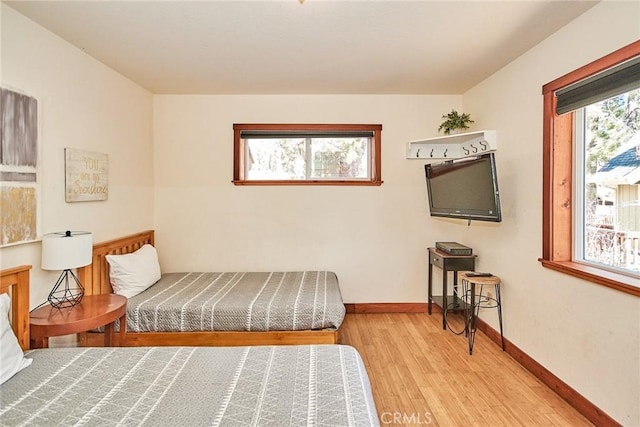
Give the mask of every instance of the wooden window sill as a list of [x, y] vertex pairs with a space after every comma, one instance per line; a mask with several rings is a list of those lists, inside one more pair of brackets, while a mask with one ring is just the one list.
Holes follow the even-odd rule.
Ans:
[[380, 186], [384, 181], [349, 181], [327, 180], [257, 180], [253, 181], [247, 180], [233, 180], [233, 185], [260, 186], [294, 185], [303, 185], [307, 186], [311, 185], [350, 186]]

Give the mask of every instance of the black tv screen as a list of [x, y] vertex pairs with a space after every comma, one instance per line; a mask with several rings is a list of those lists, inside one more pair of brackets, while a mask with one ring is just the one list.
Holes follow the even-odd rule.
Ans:
[[494, 153], [489, 153], [473, 158], [425, 165], [425, 170], [430, 213], [431, 216], [487, 221], [500, 222], [501, 218], [500, 200]]

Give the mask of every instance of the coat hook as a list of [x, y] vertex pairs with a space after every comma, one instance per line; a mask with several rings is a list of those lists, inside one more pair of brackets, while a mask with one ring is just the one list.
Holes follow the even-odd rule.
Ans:
[[462, 147], [463, 150], [465, 155], [467, 155], [470, 153], [470, 149], [469, 151], [466, 147]]
[[478, 148], [476, 147], [472, 144], [470, 144], [470, 146], [472, 149], [473, 153], [477, 153], [478, 152]]
[[433, 157], [434, 151], [434, 149], [432, 148], [430, 153], [430, 157]]
[[445, 159], [447, 156], [448, 149], [445, 149], [443, 156]]
[[420, 148], [418, 148], [416, 152], [416, 158], [419, 158]]
[[482, 150], [485, 151], [487, 150], [487, 143], [484, 142], [486, 141], [479, 141], [479, 143], [482, 147]]

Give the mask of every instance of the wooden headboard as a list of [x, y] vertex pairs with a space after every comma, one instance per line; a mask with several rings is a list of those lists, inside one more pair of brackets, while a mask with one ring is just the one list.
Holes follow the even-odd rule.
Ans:
[[92, 264], [77, 269], [78, 278], [85, 288], [85, 295], [104, 294], [113, 292], [110, 282], [108, 265], [105, 256], [110, 254], [115, 255], [120, 255], [134, 252], [145, 244], [149, 244], [154, 245], [154, 230], [148, 230], [139, 233], [99, 243], [94, 244], [93, 251]]
[[12, 303], [11, 310], [11, 324], [19, 343], [23, 350], [28, 350], [30, 345], [29, 326], [29, 295], [30, 273], [31, 265], [25, 265], [7, 269], [0, 271], [0, 293], [6, 293], [10, 295]]

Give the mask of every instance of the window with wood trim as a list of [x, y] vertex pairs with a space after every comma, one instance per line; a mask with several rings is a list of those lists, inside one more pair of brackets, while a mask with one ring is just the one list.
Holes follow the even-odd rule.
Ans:
[[[595, 190], [593, 176], [585, 179], [584, 168], [587, 163], [583, 157], [591, 148], [584, 137], [585, 122], [593, 108], [602, 108], [599, 103], [627, 101], [640, 86], [640, 41], [637, 41], [543, 86], [544, 108], [543, 131], [543, 253], [540, 260], [543, 266], [640, 297], [640, 275], [633, 263], [640, 259], [639, 229], [635, 229], [640, 211], [636, 206], [637, 200], [622, 201], [621, 196], [613, 197], [609, 206], [603, 198], [603, 207], [589, 207], [585, 200], [591, 196], [597, 205], [598, 195], [588, 193]], [[611, 191], [625, 192], [624, 198], [637, 193], [635, 174], [624, 174], [628, 182], [610, 181], [611, 174], [599, 173], [608, 171], [614, 158], [619, 155], [638, 138], [637, 129], [623, 135], [617, 131], [611, 147], [620, 148], [594, 167], [595, 174], [607, 179]], [[617, 259], [605, 262], [594, 258], [588, 245], [597, 245], [596, 251], [611, 250], [610, 256]], [[594, 223], [588, 215], [615, 209], [609, 224], [604, 224], [602, 217]], [[640, 147], [636, 150], [628, 150], [633, 158], [624, 165], [634, 171], [640, 156]], [[625, 221], [624, 229], [618, 229], [618, 221]], [[615, 132], [608, 128], [610, 135]], [[595, 232], [596, 240], [591, 240]]]
[[234, 124], [234, 172], [233, 183], [237, 185], [381, 185], [381, 135], [382, 125], [360, 124]]

